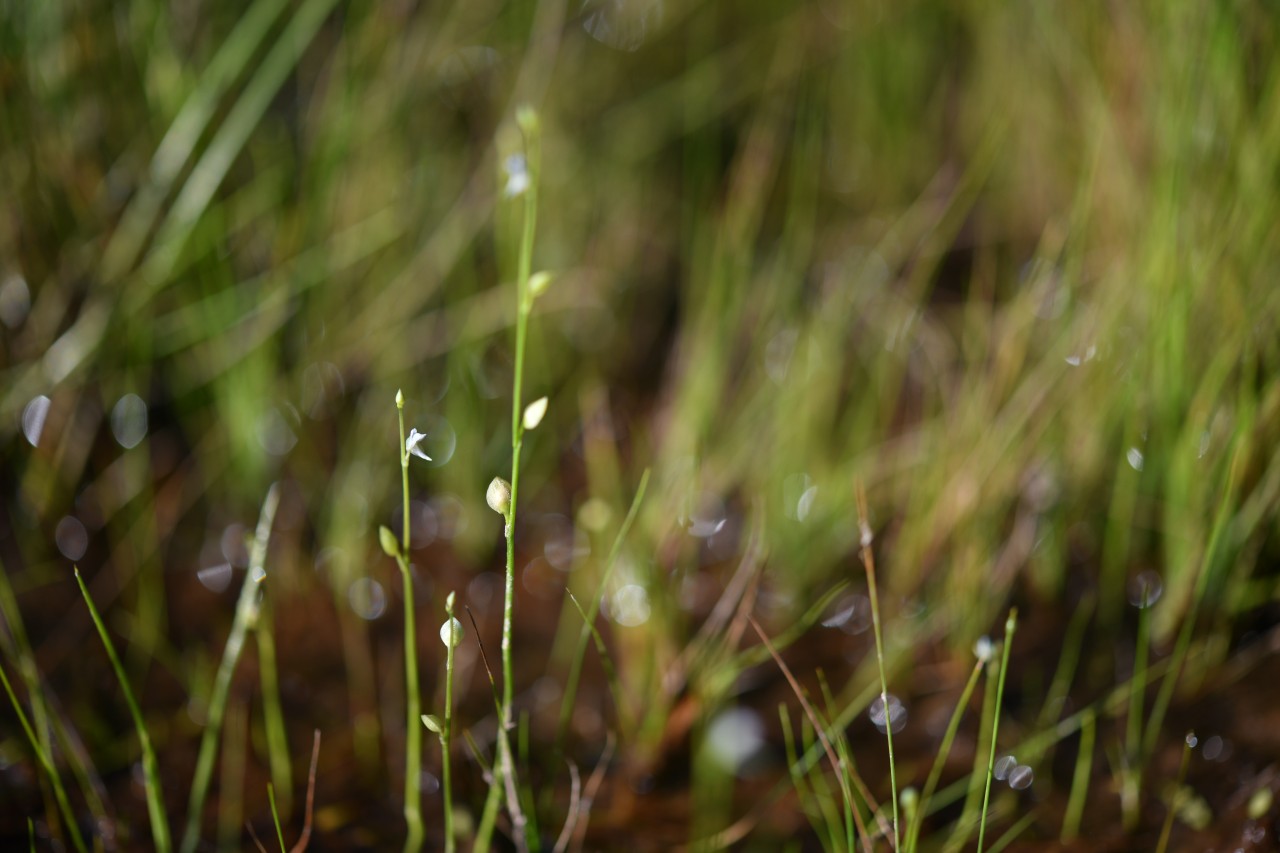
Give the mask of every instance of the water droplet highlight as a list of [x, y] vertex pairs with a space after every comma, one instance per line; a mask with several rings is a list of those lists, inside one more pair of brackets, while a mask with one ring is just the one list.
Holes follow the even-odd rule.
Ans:
[[662, 0], [584, 0], [581, 7], [584, 17], [582, 23], [583, 28], [593, 39], [614, 49], [626, 52], [633, 52], [639, 49], [653, 31], [661, 25], [663, 14]]
[[141, 397], [130, 392], [119, 399], [112, 410], [110, 422], [113, 435], [118, 443], [125, 449], [133, 449], [145, 438], [148, 428], [148, 407]]
[[197, 578], [204, 587], [215, 593], [221, 593], [229, 587], [232, 577], [232, 568], [229, 562], [216, 565], [197, 570]]
[[1145, 570], [1136, 575], [1128, 584], [1128, 599], [1131, 605], [1140, 609], [1144, 609], [1153, 606], [1160, 598], [1163, 592], [1163, 583], [1158, 573], [1152, 570]]
[[387, 601], [385, 592], [381, 584], [370, 578], [357, 578], [350, 586], [348, 590], [348, 598], [351, 608], [360, 618], [370, 621], [378, 619], [385, 612]]
[[747, 708], [732, 708], [717, 715], [711, 722], [707, 729], [705, 746], [714, 761], [727, 772], [739, 773], [759, 752], [763, 745], [764, 727], [759, 715]]
[[288, 417], [280, 408], [274, 407], [261, 415], [257, 424], [257, 436], [260, 444], [267, 453], [277, 457], [286, 455], [296, 444], [298, 440], [290, 421], [297, 422], [296, 413], [288, 412], [293, 417]]
[[886, 720], [891, 731], [896, 734], [905, 727], [907, 719], [907, 711], [900, 699], [889, 693], [887, 700], [883, 697], [877, 697], [872, 701], [868, 713], [870, 720], [882, 734], [886, 731]]
[[0, 320], [6, 327], [13, 329], [22, 324], [27, 317], [30, 307], [30, 292], [26, 281], [21, 275], [9, 275], [0, 286]]
[[40, 395], [30, 401], [24, 409], [22, 417], [22, 427], [24, 435], [29, 443], [34, 447], [38, 446], [45, 424], [51, 402], [49, 397]]
[[651, 610], [647, 592], [642, 586], [632, 583], [621, 587], [612, 595], [610, 613], [614, 621], [626, 627], [637, 627], [646, 623], [649, 619]]
[[77, 519], [71, 516], [66, 516], [59, 521], [55, 530], [55, 540], [59, 551], [67, 560], [76, 561], [81, 559], [87, 550], [89, 541], [88, 533], [84, 525]]
[[823, 627], [840, 629], [846, 633], [853, 635], [862, 633], [870, 627], [872, 620], [869, 598], [859, 593], [849, 593], [833, 604], [828, 615], [821, 623]]
[[1011, 770], [1008, 775], [1008, 782], [1011, 788], [1015, 790], [1023, 790], [1031, 786], [1034, 780], [1034, 772], [1029, 766], [1023, 765], [1018, 765]]

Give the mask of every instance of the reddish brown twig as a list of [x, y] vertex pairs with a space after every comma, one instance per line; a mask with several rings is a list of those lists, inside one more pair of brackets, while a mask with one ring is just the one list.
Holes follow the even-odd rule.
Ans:
[[313, 746], [310, 765], [303, 828], [299, 839], [291, 849], [289, 853], [304, 853], [309, 843], [312, 831], [314, 807], [314, 800], [321, 735], [320, 730], [315, 729], [313, 739]]

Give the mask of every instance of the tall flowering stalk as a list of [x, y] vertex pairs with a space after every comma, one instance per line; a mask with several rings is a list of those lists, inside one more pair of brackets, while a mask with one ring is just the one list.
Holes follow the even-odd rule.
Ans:
[[396, 397], [400, 442], [400, 458], [402, 478], [402, 539], [398, 544], [394, 535], [386, 526], [379, 529], [380, 542], [384, 551], [395, 559], [400, 570], [404, 589], [404, 645], [406, 688], [406, 723], [404, 799], [404, 815], [407, 827], [404, 853], [415, 853], [422, 848], [424, 833], [421, 808], [421, 760], [420, 695], [417, 658], [413, 584], [408, 558], [410, 547], [410, 511], [408, 469], [411, 455], [430, 461], [430, 457], [418, 446], [426, 436], [415, 429], [406, 438], [403, 394], [398, 390]]
[[521, 454], [524, 432], [537, 426], [546, 411], [546, 398], [541, 398], [525, 408], [523, 404], [523, 380], [528, 321], [535, 299], [547, 286], [549, 278], [546, 274], [532, 275], [532, 254], [536, 229], [537, 197], [540, 157], [538, 118], [531, 108], [522, 108], [516, 116], [524, 144], [524, 153], [507, 158], [504, 164], [508, 177], [504, 195], [524, 198], [524, 211], [516, 285], [517, 312], [511, 423], [512, 461], [510, 482], [496, 477], [491, 483], [485, 496], [490, 507], [503, 516], [506, 542], [506, 568], [501, 651], [502, 681], [498, 738], [498, 755], [493, 784], [477, 835], [476, 850], [487, 842], [499, 798], [504, 796], [511, 819], [513, 840], [519, 852], [528, 849], [527, 822], [521, 806], [509, 733], [514, 727], [513, 711], [514, 685], [511, 657], [515, 583], [515, 562], [514, 539]]

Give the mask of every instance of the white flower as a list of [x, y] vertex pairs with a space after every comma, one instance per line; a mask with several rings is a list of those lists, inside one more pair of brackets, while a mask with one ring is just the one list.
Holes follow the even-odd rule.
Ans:
[[530, 187], [530, 179], [524, 155], [514, 154], [507, 157], [504, 162], [504, 169], [507, 174], [507, 181], [504, 191], [504, 197], [513, 198], [521, 195]]
[[406, 453], [416, 456], [427, 461], [432, 461], [430, 457], [419, 447], [420, 443], [426, 438], [426, 433], [419, 432], [416, 428], [412, 428], [405, 446]]

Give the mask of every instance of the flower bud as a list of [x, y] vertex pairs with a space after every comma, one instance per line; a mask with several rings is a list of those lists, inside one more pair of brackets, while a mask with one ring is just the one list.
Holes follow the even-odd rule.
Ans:
[[380, 526], [379, 531], [379, 539], [381, 547], [388, 556], [395, 557], [399, 557], [400, 553], [398, 541], [392, 531], [387, 526]]
[[500, 477], [495, 477], [488, 486], [486, 494], [486, 500], [489, 507], [505, 517], [509, 511], [511, 503], [511, 485], [505, 480]]
[[548, 398], [544, 396], [527, 405], [523, 414], [523, 425], [525, 430], [533, 430], [539, 425], [546, 413], [548, 406]]
[[539, 129], [539, 118], [535, 109], [529, 105], [523, 105], [516, 110], [516, 121], [521, 131], [527, 138], [536, 135]]
[[531, 298], [537, 298], [547, 291], [553, 277], [551, 273], [546, 271], [541, 271], [533, 274], [530, 278], [527, 285], [529, 294]]

